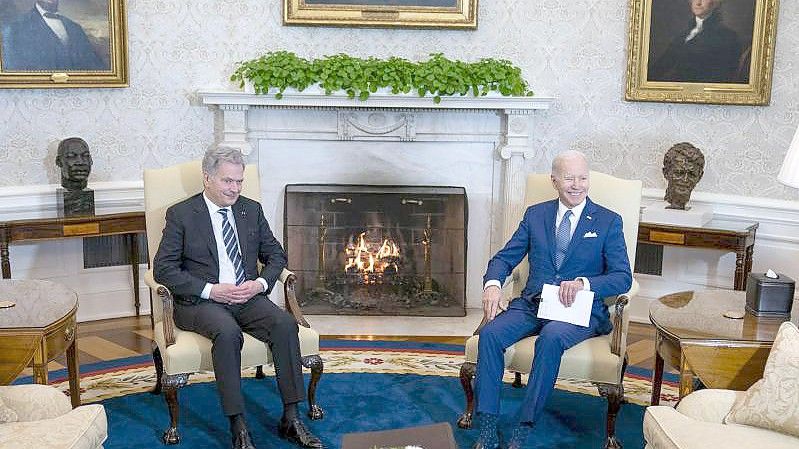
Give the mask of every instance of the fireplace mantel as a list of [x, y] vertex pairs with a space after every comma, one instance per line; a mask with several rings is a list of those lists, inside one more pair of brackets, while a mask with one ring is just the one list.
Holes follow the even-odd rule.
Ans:
[[[339, 93], [326, 96], [322, 90], [306, 90], [302, 92], [287, 91], [280, 100], [272, 95], [258, 95], [241, 91], [203, 90], [196, 93], [202, 104], [217, 110], [216, 143], [237, 147], [249, 155], [256, 148], [261, 176], [261, 187], [267, 218], [282, 217], [282, 191], [286, 184], [294, 183], [432, 185], [459, 185], [467, 188], [470, 211], [476, 211], [470, 217], [469, 232], [467, 297], [479, 299], [479, 281], [485, 262], [517, 224], [503, 220], [504, 216], [518, 216], [523, 208], [526, 167], [525, 160], [541, 155], [541, 151], [533, 145], [534, 125], [553, 104], [555, 99], [546, 97], [460, 96], [444, 96], [437, 105], [431, 97], [374, 93], [365, 102]], [[354, 158], [361, 158], [364, 165], [357, 170], [347, 167]], [[476, 302], [469, 307], [480, 307]]]

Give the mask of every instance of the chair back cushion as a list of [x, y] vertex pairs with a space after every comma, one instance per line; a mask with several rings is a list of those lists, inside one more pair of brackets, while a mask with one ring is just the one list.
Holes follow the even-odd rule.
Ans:
[[763, 378], [750, 387], [742, 398], [734, 404], [725, 422], [759, 427], [794, 436], [799, 437], [799, 329], [792, 322], [785, 322], [780, 327], [765, 366]]
[[[617, 213], [622, 217], [625, 242], [631, 266], [634, 266], [640, 210], [642, 182], [638, 180], [628, 180], [619, 178], [599, 172], [590, 171], [590, 186], [588, 195], [592, 201]], [[549, 174], [530, 174], [527, 178], [525, 204], [532, 205], [557, 198], [557, 192], [554, 188]], [[512, 298], [519, 297], [526, 283], [529, 272], [529, 265], [526, 258], [515, 268], [512, 278], [513, 282]], [[525, 210], [521, 210], [519, 216], [509, 217], [510, 220], [517, 223], [521, 221]], [[512, 235], [506, 235], [505, 241], [510, 239]]]
[[[203, 187], [203, 178], [200, 160], [195, 160], [164, 168], [144, 170], [144, 203], [146, 224], [150, 266], [153, 267], [153, 259], [160, 244], [165, 223], [166, 210], [171, 206], [202, 191]], [[250, 164], [245, 167], [244, 181], [242, 188], [242, 195], [260, 202], [260, 185], [257, 168], [254, 164]], [[160, 301], [153, 301], [153, 317], [155, 322], [161, 321], [162, 309]]]

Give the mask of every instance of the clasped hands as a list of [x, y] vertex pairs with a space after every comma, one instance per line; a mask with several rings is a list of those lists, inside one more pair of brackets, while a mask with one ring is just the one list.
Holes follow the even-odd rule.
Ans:
[[238, 285], [224, 283], [214, 284], [211, 288], [209, 297], [214, 301], [224, 304], [244, 304], [254, 296], [264, 291], [263, 285], [259, 282], [255, 280], [248, 280]]
[[[504, 310], [501, 306], [501, 288], [495, 285], [491, 285], [485, 289], [482, 296], [482, 300], [484, 316], [490, 321], [494, 319], [500, 310]], [[584, 288], [583, 281], [580, 279], [569, 281], [564, 281], [560, 283], [559, 294], [559, 299], [562, 304], [567, 307], [571, 306], [575, 300], [577, 293]]]

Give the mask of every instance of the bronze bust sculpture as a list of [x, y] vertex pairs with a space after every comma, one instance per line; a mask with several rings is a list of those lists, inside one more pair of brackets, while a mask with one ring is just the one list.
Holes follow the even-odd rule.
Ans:
[[56, 160], [56, 165], [61, 168], [61, 184], [63, 188], [58, 188], [57, 197], [59, 205], [59, 215], [65, 217], [94, 215], [94, 193], [92, 189], [87, 189], [88, 179], [93, 161], [86, 141], [78, 137], [71, 137], [61, 141], [58, 146]]
[[667, 182], [664, 200], [670, 204], [666, 208], [686, 210], [686, 205], [690, 198], [691, 192], [703, 176], [705, 159], [701, 151], [689, 143], [683, 142], [674, 145], [665, 153], [663, 165], [663, 174]]
[[86, 188], [93, 161], [89, 149], [88, 144], [82, 139], [78, 137], [71, 137], [61, 141], [58, 146], [55, 164], [61, 168], [61, 185], [68, 190], [72, 191], [77, 190], [82, 190]]

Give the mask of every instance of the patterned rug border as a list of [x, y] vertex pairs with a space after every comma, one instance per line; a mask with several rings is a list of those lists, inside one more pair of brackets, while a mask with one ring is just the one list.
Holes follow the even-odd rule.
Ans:
[[[369, 340], [321, 340], [320, 345], [321, 353], [325, 363], [325, 374], [367, 373], [406, 374], [427, 375], [458, 378], [463, 359], [464, 345], [395, 341]], [[81, 402], [89, 403], [150, 390], [155, 383], [155, 374], [151, 355], [143, 355], [107, 361], [81, 365]], [[624, 379], [625, 397], [629, 402], [641, 405], [649, 405], [651, 370], [629, 366]], [[592, 384], [569, 379], [559, 379], [556, 387], [562, 390], [598, 396], [597, 388]], [[664, 378], [661, 403], [667, 404], [677, 402], [676, 376], [668, 373]], [[68, 389], [67, 374], [64, 369], [51, 372], [51, 383], [66, 393]], [[190, 378], [190, 383], [209, 382], [214, 380], [211, 372], [195, 373]], [[255, 377], [254, 367], [243, 371], [244, 377]], [[30, 383], [32, 378], [19, 378], [15, 383]], [[513, 382], [513, 375], [507, 372], [504, 381]], [[274, 375], [272, 368], [264, 366], [266, 375]]]

